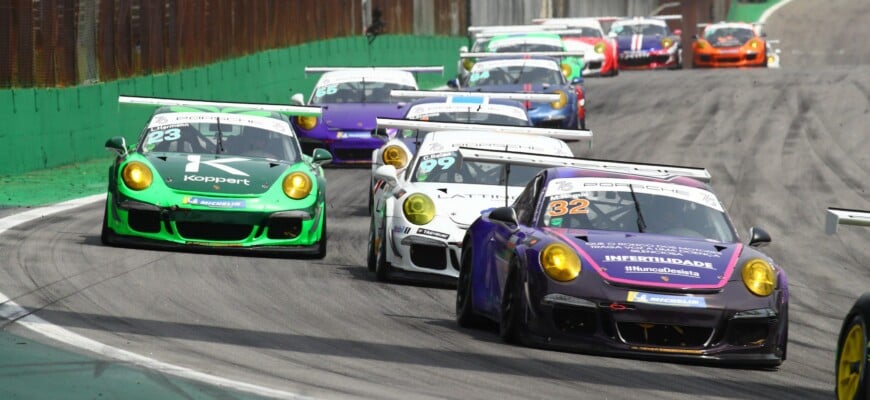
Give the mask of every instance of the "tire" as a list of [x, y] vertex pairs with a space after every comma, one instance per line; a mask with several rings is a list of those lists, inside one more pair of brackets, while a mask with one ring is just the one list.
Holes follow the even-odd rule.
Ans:
[[586, 121], [585, 117], [579, 119], [578, 128], [582, 130], [586, 130]]
[[109, 228], [108, 223], [108, 209], [110, 206], [108, 198], [104, 208], [104, 212], [102, 224], [100, 240], [103, 245], [111, 245], [113, 241], [114, 232]]
[[481, 317], [475, 314], [471, 300], [473, 288], [472, 271], [473, 249], [469, 243], [462, 250], [459, 276], [457, 284], [456, 309], [456, 320], [459, 326], [468, 328], [480, 326], [483, 321]]
[[386, 234], [386, 218], [385, 216], [382, 224], [379, 247], [376, 258], [375, 272], [378, 280], [382, 282], [389, 282], [389, 274], [391, 267], [389, 263], [386, 259], [387, 251], [387, 244], [388, 238]]
[[371, 215], [370, 224], [370, 229], [368, 237], [367, 265], [368, 270], [372, 272], [376, 271], [377, 259], [377, 250], [375, 246], [375, 217]]
[[314, 256], [315, 259], [322, 259], [326, 257], [327, 253], [328, 236], [327, 233], [327, 217], [325, 208], [324, 207], [323, 216], [323, 223], [321, 232], [321, 236], [320, 240], [318, 244], [318, 249]]
[[516, 268], [512, 268], [507, 280], [504, 295], [502, 296], [501, 313], [501, 318], [499, 324], [499, 334], [504, 342], [516, 344], [519, 342], [521, 326], [521, 316], [523, 304], [521, 280]]
[[835, 386], [837, 399], [863, 399], [867, 397], [868, 368], [867, 361], [867, 344], [868, 340], [867, 327], [864, 318], [860, 315], [854, 315], [843, 327], [839, 335], [835, 366], [836, 372], [835, 377], [836, 381]]

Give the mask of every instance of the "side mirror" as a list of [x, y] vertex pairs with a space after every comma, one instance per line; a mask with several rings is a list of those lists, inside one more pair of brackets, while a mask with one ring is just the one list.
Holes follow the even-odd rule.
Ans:
[[290, 99], [290, 104], [293, 105], [300, 106], [305, 105], [304, 97], [302, 93], [297, 93], [293, 95], [292, 95]]
[[459, 52], [462, 53], [468, 52], [468, 46], [462, 46], [459, 48]]
[[394, 187], [398, 184], [398, 180], [396, 168], [392, 165], [382, 165], [377, 168], [374, 173], [375, 179], [384, 181], [387, 184]]
[[518, 226], [518, 222], [516, 214], [514, 209], [510, 207], [500, 207], [492, 210], [489, 215], [489, 219], [495, 221], [502, 223], [509, 227], [513, 228]]
[[447, 81], [446, 85], [451, 88], [453, 89], [457, 89], [460, 87], [458, 78], [455, 78], [448, 81]]
[[105, 144], [106, 150], [111, 151], [122, 157], [127, 154], [127, 147], [125, 138], [121, 136], [116, 136], [107, 140]]
[[749, 231], [750, 239], [748, 245], [751, 247], [763, 247], [768, 245], [771, 241], [771, 237], [767, 232], [760, 228], [755, 227], [751, 227]]
[[579, 77], [574, 77], [571, 81], [571, 85], [579, 85], [584, 83], [582, 82], [584, 82], [582, 77], [578, 76]]
[[328, 150], [321, 148], [315, 148], [312, 153], [312, 163], [319, 165], [323, 165], [331, 162], [333, 158], [331, 154]]
[[680, 36], [682, 34], [682, 30], [680, 29], [675, 29], [673, 32], [674, 35], [676, 36]]

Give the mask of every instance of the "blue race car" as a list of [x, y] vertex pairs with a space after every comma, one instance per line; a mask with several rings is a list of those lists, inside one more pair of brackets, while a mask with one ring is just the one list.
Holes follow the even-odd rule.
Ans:
[[[689, 169], [665, 166], [602, 163], [598, 166], [547, 168], [534, 177], [511, 206], [486, 211], [469, 228], [462, 247], [456, 302], [457, 323], [470, 327], [484, 319], [496, 321], [503, 340], [560, 349], [712, 362], [777, 366], [786, 358], [788, 326], [788, 289], [785, 271], [764, 254], [754, 248], [770, 243], [770, 236], [761, 229], [751, 228], [748, 245], [741, 244], [722, 205], [705, 182], [679, 175], [710, 176]], [[590, 164], [590, 160], [575, 160], [576, 165]]]
[[467, 76], [460, 80], [453, 80], [447, 84], [463, 91], [484, 92], [515, 92], [522, 93], [559, 94], [560, 100], [553, 102], [532, 102], [527, 104], [527, 112], [534, 126], [545, 128], [572, 129], [586, 129], [585, 98], [581, 76], [570, 82], [565, 77], [562, 64], [556, 58], [538, 54], [556, 54], [573, 55], [584, 53], [532, 53], [524, 55], [501, 53], [465, 53], [460, 57], [477, 59]]
[[682, 68], [682, 47], [680, 41], [680, 32], [671, 32], [666, 23], [665, 19], [673, 19], [677, 17], [661, 16], [648, 18], [637, 17], [624, 19], [613, 22], [610, 28], [609, 36], [616, 39], [617, 43], [619, 68], [624, 70], [635, 69], [677, 69]]

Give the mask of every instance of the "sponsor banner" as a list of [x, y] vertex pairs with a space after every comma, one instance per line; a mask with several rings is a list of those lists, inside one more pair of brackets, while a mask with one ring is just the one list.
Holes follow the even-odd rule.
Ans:
[[697, 271], [673, 268], [669, 267], [646, 267], [633, 265], [629, 265], [624, 267], [625, 274], [648, 274], [665, 275], [694, 278], [697, 279], [701, 276]]
[[204, 123], [211, 124], [216, 124], [219, 118], [221, 124], [249, 126], [276, 132], [289, 136], [294, 135], [289, 125], [279, 120], [267, 117], [237, 114], [206, 112], [179, 112], [175, 113], [167, 113], [156, 116], [152, 119], [149, 125], [149, 129], [163, 129], [174, 126], [177, 127], [184, 126], [195, 123], [200, 124]]
[[669, 295], [646, 293], [645, 292], [629, 291], [627, 295], [627, 301], [633, 303], [638, 303], [676, 307], [706, 308], [706, 303], [704, 298], [700, 297]]
[[223, 177], [206, 176], [194, 175], [184, 175], [184, 182], [196, 182], [209, 183], [222, 184], [220, 183], [232, 184], [250, 186], [250, 180], [248, 179], [229, 178]]
[[671, 257], [647, 256], [625, 255], [605, 255], [603, 262], [622, 262], [645, 263], [667, 264], [707, 269], [711, 270], [715, 269], [712, 263], [708, 262]]
[[230, 199], [219, 199], [187, 196], [183, 200], [183, 204], [203, 206], [217, 208], [246, 208], [246, 200]]
[[631, 192], [655, 195], [665, 196], [692, 202], [723, 212], [724, 208], [715, 196], [707, 190], [670, 183], [616, 178], [590, 178], [580, 177], [576, 178], [565, 178], [553, 179], [548, 183], [547, 196], [570, 194], [575, 194], [580, 197], [585, 197], [590, 192]]
[[371, 131], [358, 131], [354, 132], [338, 131], [336, 135], [337, 140], [338, 139], [361, 138], [368, 138], [372, 137]]
[[418, 228], [417, 233], [418, 234], [435, 237], [441, 239], [445, 240], [449, 238], [449, 234], [431, 230], [423, 228]]
[[527, 71], [533, 68], [543, 68], [553, 70], [560, 70], [560, 65], [551, 59], [532, 59], [510, 58], [512, 59], [492, 60], [482, 60], [475, 63], [472, 69], [472, 73], [491, 70], [497, 68], [511, 67], [512, 66], [520, 67], [526, 65]]

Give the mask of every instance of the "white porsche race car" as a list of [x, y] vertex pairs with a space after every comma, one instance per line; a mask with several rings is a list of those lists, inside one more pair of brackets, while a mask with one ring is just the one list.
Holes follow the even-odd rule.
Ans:
[[[370, 270], [375, 271], [378, 279], [384, 281], [396, 278], [437, 281], [454, 283], [458, 276], [460, 245], [466, 229], [482, 210], [509, 204], [521, 191], [526, 182], [544, 167], [531, 161], [528, 155], [550, 155], [573, 157], [572, 152], [562, 138], [578, 139], [578, 130], [565, 130], [379, 119], [379, 128], [422, 129], [429, 131], [412, 160], [399, 172], [394, 165], [383, 165], [377, 168], [375, 176], [379, 183], [373, 197], [374, 202], [369, 234], [367, 262]], [[486, 157], [470, 157], [474, 150], [488, 150]]]

